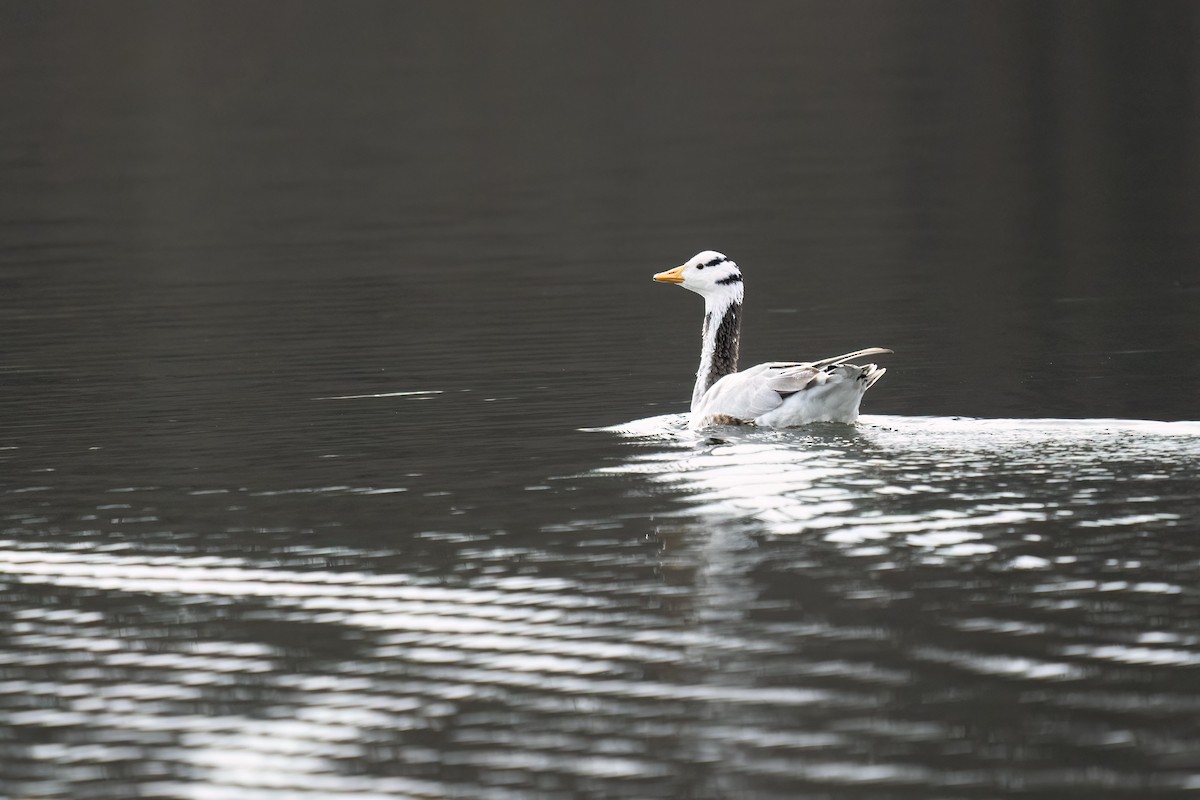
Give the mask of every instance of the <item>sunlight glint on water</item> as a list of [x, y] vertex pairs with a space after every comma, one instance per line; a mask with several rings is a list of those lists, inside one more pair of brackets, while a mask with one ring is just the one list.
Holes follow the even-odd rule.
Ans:
[[[132, 758], [173, 764], [202, 783], [148, 782], [144, 789], [174, 796], [281, 798], [300, 790], [431, 797], [454, 793], [520, 797], [489, 784], [499, 774], [617, 782], [647, 790], [678, 781], [676, 761], [726, 764], [712, 780], [729, 787], [761, 785], [786, 773], [828, 786], [995, 788], [1004, 785], [1004, 751], [965, 750], [949, 770], [927, 759], [967, 733], [927, 714], [942, 692], [988, 682], [1002, 695], [1021, 699], [1030, 718], [1061, 721], [1028, 747], [1104, 748], [1141, 746], [1155, 759], [1197, 744], [1186, 731], [1147, 745], [1122, 711], [1134, 691], [1140, 704], [1174, 716], [1200, 712], [1180, 673], [1200, 662], [1200, 635], [1148, 625], [1167, 603], [1195, 603], [1194, 567], [1159, 563], [1126, 547], [1130, 530], [1168, 530], [1196, 516], [1195, 504], [1163, 503], [1182, 473], [1200, 462], [1200, 425], [1103, 421], [996, 421], [867, 416], [859, 427], [829, 426], [786, 432], [722, 429], [696, 435], [672, 415], [619, 427], [630, 456], [575, 481], [625, 481], [633, 493], [669, 486], [679, 507], [659, 523], [663, 570], [697, 569], [698, 591], [679, 595], [666, 584], [594, 584], [586, 579], [479, 575], [460, 586], [439, 585], [399, 571], [283, 569], [250, 557], [176, 556], [109, 551], [86, 539], [56, 548], [16, 539], [2, 543], [0, 561], [20, 586], [138, 598], [158, 596], [179, 614], [196, 607], [236, 609], [242, 625], [322, 626], [354, 646], [318, 672], [288, 670], [289, 646], [225, 639], [176, 639], [169, 623], [128, 620], [118, 636], [104, 612], [29, 608], [16, 614], [1, 666], [41, 672], [0, 684], [10, 723], [27, 730], [89, 729], [91, 741], [25, 747], [26, 759], [60, 765], [58, 780], [74, 781]], [[1032, 777], [1042, 786], [1136, 787], [1146, 784], [1117, 764], [1102, 770], [1047, 766]], [[381, 746], [408, 765], [409, 777], [334, 777], [346, 759], [373, 759]], [[453, 762], [480, 784], [410, 777], [427, 759]], [[232, 682], [271, 700], [264, 713], [243, 714], [225, 686]], [[957, 603], [944, 578], [970, 570], [978, 608]], [[1162, 771], [1150, 785], [1167, 790], [1195, 787], [1196, 778], [1186, 769]], [[662, 606], [632, 613], [621, 598], [632, 590], [661, 598]], [[860, 737], [867, 731], [894, 755], [864, 762]], [[1075, 728], [1074, 715], [1113, 717], [1110, 733]], [[666, 762], [646, 744], [687, 728]], [[1105, 499], [1118, 479], [1144, 487], [1120, 504]], [[517, 749], [496, 714], [524, 720]], [[342, 548], [340, 561], [369, 565], [371, 554]], [[811, 583], [799, 593], [772, 588], [781, 579]], [[812, 611], [771, 621], [781, 609], [798, 606]], [[54, 794], [55, 782], [28, 784]], [[224, 713], [199, 713], [215, 701]], [[654, 721], [637, 710], [650, 703]]]
[[[868, 3], [658, 4], [341, 4], [204, 4], [7, 3], [0, 44], [0, 770], [0, 795], [18, 800], [374, 800], [378, 798], [803, 800], [1139, 800], [1200, 792], [1200, 538], [1198, 425], [1040, 417], [1198, 418], [1200, 329], [1195, 10], [1187, 4]], [[875, 343], [896, 350], [858, 428], [688, 433], [670, 416], [601, 432], [581, 430], [686, 407], [700, 308], [649, 277], [710, 246], [736, 258], [746, 278], [743, 363], [814, 357]]]

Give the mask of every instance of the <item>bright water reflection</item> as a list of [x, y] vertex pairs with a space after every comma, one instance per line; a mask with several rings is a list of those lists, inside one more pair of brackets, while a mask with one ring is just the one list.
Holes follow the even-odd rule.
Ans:
[[[666, 565], [694, 565], [698, 618], [715, 630], [759, 630], [788, 654], [721, 659], [720, 673], [764, 681], [824, 681], [889, 690], [848, 718], [820, 730], [921, 731], [903, 744], [867, 749], [896, 757], [867, 765], [844, 753], [767, 760], [797, 776], [840, 772], [842, 780], [952, 787], [964, 792], [973, 784], [1052, 795], [1070, 788], [1095, 792], [1200, 788], [1199, 730], [1187, 717], [1200, 708], [1190, 683], [1200, 659], [1197, 582], [1200, 578], [1200, 424], [1101, 420], [993, 420], [866, 416], [856, 428], [821, 426], [786, 432], [723, 428], [702, 436], [687, 430], [682, 416], [666, 416], [615, 427], [634, 448], [627, 459], [600, 472], [637, 478], [643, 492], [669, 487], [676, 508], [657, 523]], [[1006, 773], [1004, 759], [1021, 760], [1022, 768]], [[1171, 720], [1150, 719], [1163, 709]]]
[[[859, 426], [780, 432], [727, 429], [696, 436], [675, 417], [657, 417], [618, 429], [627, 451], [608, 465], [568, 480], [546, 475], [546, 519], [540, 544], [480, 534], [423, 532], [409, 541], [407, 563], [391, 550], [295, 542], [262, 550], [174, 547], [92, 533], [43, 539], [14, 530], [0, 546], [12, 612], [0, 661], [0, 703], [11, 735], [2, 747], [19, 797], [146, 796], [279, 800], [295, 797], [594, 797], [997, 796], [1138, 796], [1200, 789], [1194, 671], [1200, 660], [1197, 614], [1200, 424], [1099, 421], [1010, 421], [869, 417]], [[626, 510], [651, 500], [652, 513], [572, 521], [565, 502], [584, 485], [627, 493]], [[429, 572], [434, 556], [419, 554], [422, 540], [454, 560], [459, 577]], [[344, 497], [374, 498], [344, 486]]]
[[736, 255], [749, 280], [744, 362], [803, 357], [877, 343], [898, 351], [867, 409], [895, 414], [1197, 418], [1200, 326], [1195, 10], [1185, 4], [926, 3], [596, 4], [294, 3], [286, 7], [182, 3], [7, 3], [0, 34], [0, 796], [23, 800], [525, 798], [1028, 798], [1105, 800], [1194, 795], [1200, 786], [1198, 461], [1196, 424], [868, 418], [861, 427], [689, 436], [667, 417], [616, 435], [578, 429], [680, 408], [695, 357], [695, 299], [658, 291], [648, 276], [707, 246]]
[[[608, 430], [668, 447], [636, 453], [627, 463], [601, 471], [619, 474], [638, 474], [682, 490], [688, 505], [708, 516], [754, 519], [773, 535], [828, 530], [825, 540], [847, 544], [910, 545], [932, 547], [943, 555], [975, 553], [964, 541], [983, 537], [982, 528], [1066, 522], [1069, 527], [1109, 527], [1152, 523], [1177, 524], [1181, 515], [1164, 509], [1177, 499], [1185, 500], [1200, 454], [1200, 423], [1109, 420], [1013, 420], [864, 416], [858, 426], [817, 425], [798, 431], [723, 428], [708, 436], [687, 431], [679, 417], [668, 414]], [[1128, 481], [1143, 489], [1129, 497], [1124, 483]], [[993, 552], [996, 548], [981, 544], [979, 552]]]

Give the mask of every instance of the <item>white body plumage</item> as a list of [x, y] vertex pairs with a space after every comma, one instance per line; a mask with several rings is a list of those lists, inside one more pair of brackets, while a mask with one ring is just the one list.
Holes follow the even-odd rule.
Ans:
[[816, 422], [854, 423], [863, 394], [887, 371], [874, 364], [859, 365], [848, 363], [850, 359], [893, 352], [883, 348], [870, 348], [811, 362], [768, 362], [737, 372], [738, 346], [744, 286], [738, 265], [716, 251], [703, 251], [679, 267], [654, 275], [656, 281], [678, 284], [703, 296], [705, 304], [701, 359], [692, 398], [690, 424], [694, 429], [711, 424], [753, 424], [776, 428], [791, 427]]

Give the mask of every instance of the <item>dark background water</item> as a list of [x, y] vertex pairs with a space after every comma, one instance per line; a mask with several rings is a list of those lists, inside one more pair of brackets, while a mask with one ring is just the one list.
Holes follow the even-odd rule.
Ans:
[[[1192, 428], [1029, 427], [1012, 434], [903, 421], [903, 416], [1200, 419], [1200, 6], [1192, 2], [828, 3], [37, 3], [0, 5], [0, 511], [5, 628], [0, 655], [0, 773], [9, 797], [672, 796], [1142, 796], [1200, 787], [1195, 698], [1198, 456]], [[804, 359], [878, 344], [897, 350], [863, 410], [891, 416], [858, 438], [839, 432], [680, 451], [669, 426], [635, 451], [617, 436], [579, 431], [685, 409], [698, 345], [699, 301], [649, 278], [708, 247], [737, 259], [748, 281], [743, 360]]]

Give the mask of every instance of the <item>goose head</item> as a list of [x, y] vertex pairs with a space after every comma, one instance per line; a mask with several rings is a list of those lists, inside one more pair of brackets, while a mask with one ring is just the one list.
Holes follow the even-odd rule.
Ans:
[[725, 300], [729, 302], [740, 302], [743, 294], [742, 276], [736, 263], [723, 254], [715, 251], [707, 250], [699, 253], [683, 264], [673, 269], [658, 273], [653, 276], [655, 281], [677, 284], [701, 295], [710, 303]]

